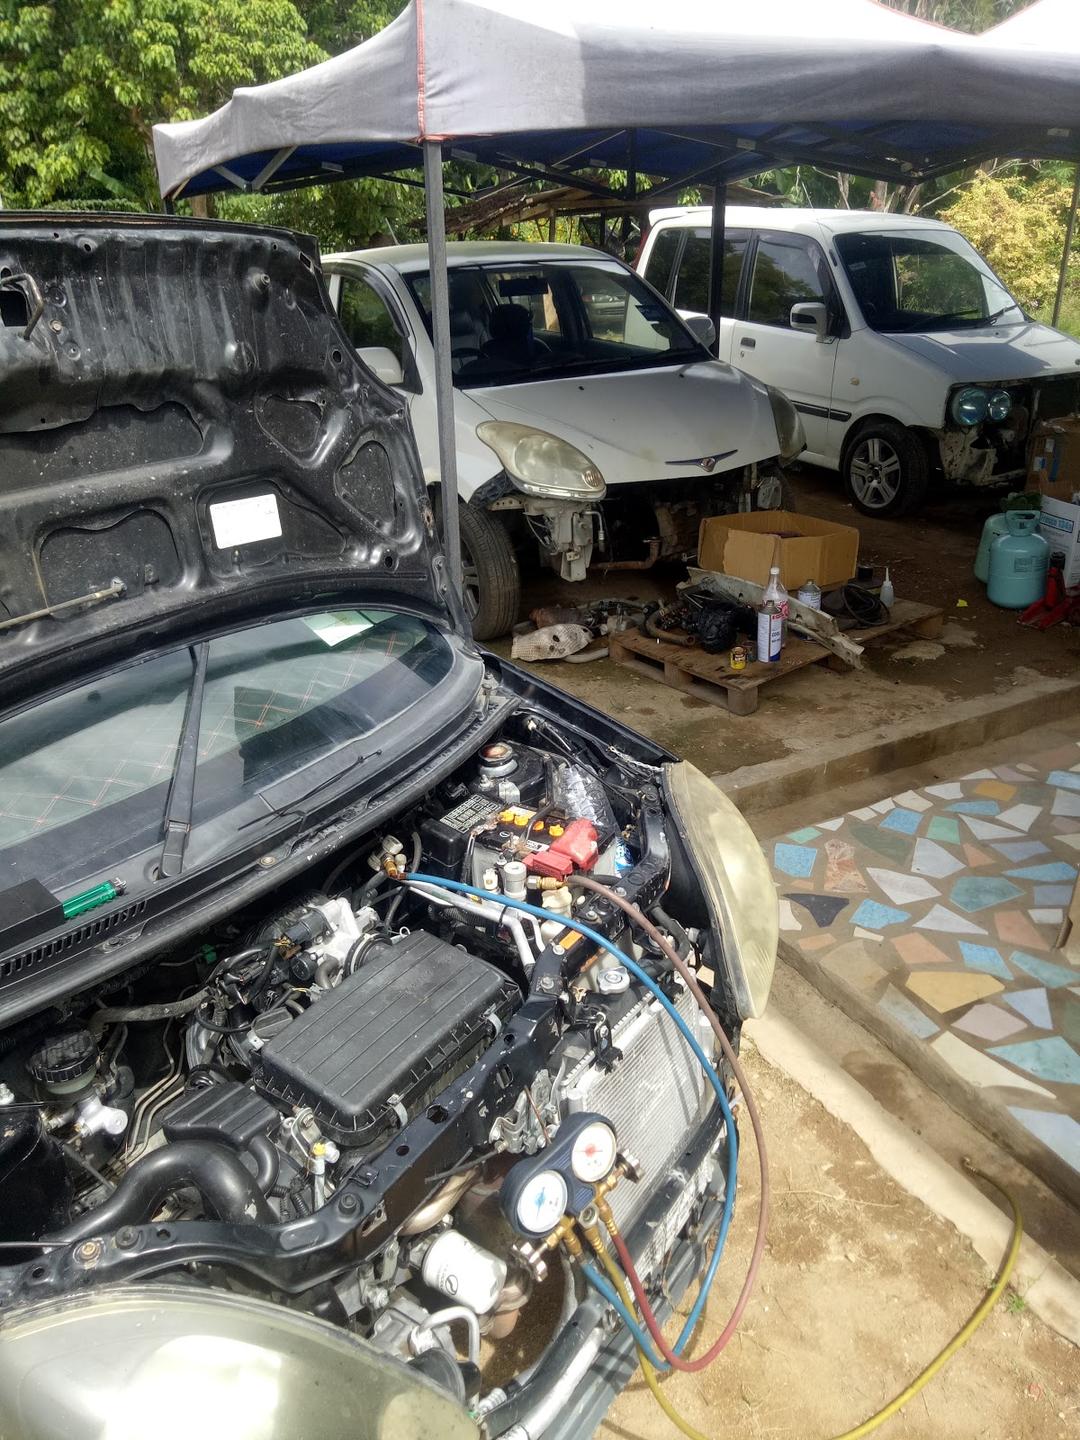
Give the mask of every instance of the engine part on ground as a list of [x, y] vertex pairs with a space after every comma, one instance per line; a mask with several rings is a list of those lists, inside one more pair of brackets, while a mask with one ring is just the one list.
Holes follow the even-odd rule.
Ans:
[[562, 659], [586, 648], [592, 641], [592, 634], [585, 626], [577, 624], [566, 624], [549, 626], [524, 635], [515, 636], [512, 642], [511, 658], [535, 662]]
[[822, 610], [836, 619], [842, 629], [851, 628], [868, 628], [887, 623], [890, 614], [876, 593], [857, 584], [849, 582], [834, 590], [825, 593], [822, 598]]
[[72, 1223], [50, 1233], [50, 1238], [58, 1242], [71, 1242], [114, 1231], [123, 1226], [146, 1224], [163, 1202], [179, 1190], [189, 1187], [198, 1191], [211, 1218], [237, 1223], [252, 1216], [267, 1222], [274, 1218], [253, 1178], [234, 1150], [209, 1142], [187, 1141], [161, 1146], [130, 1166], [107, 1200]]
[[459, 1402], [412, 1367], [335, 1325], [277, 1303], [201, 1287], [157, 1283], [81, 1293], [69, 1299], [21, 1309], [0, 1330], [0, 1433], [28, 1440], [53, 1440], [60, 1416], [65, 1440], [100, 1440], [103, 1415], [125, 1418], [127, 1434], [160, 1434], [163, 1411], [169, 1414], [169, 1435], [221, 1433], [222, 1397], [259, 1397], [233, 1413], [227, 1432], [251, 1440], [295, 1440], [300, 1435], [349, 1436], [354, 1440], [431, 1440], [476, 1440], [476, 1428]]
[[34, 1105], [11, 1105], [3, 1107], [0, 1117], [0, 1163], [0, 1241], [5, 1242], [38, 1238], [64, 1220], [69, 1212], [72, 1184], [61, 1146], [47, 1131], [41, 1107]]
[[508, 1276], [506, 1263], [451, 1228], [440, 1232], [424, 1249], [421, 1265], [421, 1274], [425, 1283], [449, 1298], [467, 1307], [477, 1315], [487, 1315], [495, 1306]]
[[72, 1096], [87, 1088], [95, 1076], [98, 1060], [98, 1046], [89, 1029], [80, 1028], [50, 1037], [32, 1053], [27, 1063], [27, 1071], [44, 1093], [59, 1097]]
[[401, 1126], [434, 1090], [440, 1089], [471, 1062], [491, 1037], [493, 1020], [505, 1025], [519, 1002], [518, 988], [495, 968], [427, 932], [416, 930], [394, 942], [374, 940], [364, 953], [361, 966], [265, 1044], [253, 1057], [253, 1072], [258, 1090], [286, 1110], [309, 1106], [323, 1134], [346, 1147], [368, 1146]]

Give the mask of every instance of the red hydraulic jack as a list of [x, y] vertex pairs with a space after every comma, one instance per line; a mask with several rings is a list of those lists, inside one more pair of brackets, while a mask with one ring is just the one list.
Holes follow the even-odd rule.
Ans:
[[1061, 565], [1055, 556], [1051, 560], [1047, 576], [1046, 589], [1043, 598], [1025, 609], [1018, 620], [1021, 625], [1044, 631], [1059, 623], [1080, 625], [1080, 589], [1068, 590], [1065, 584]]

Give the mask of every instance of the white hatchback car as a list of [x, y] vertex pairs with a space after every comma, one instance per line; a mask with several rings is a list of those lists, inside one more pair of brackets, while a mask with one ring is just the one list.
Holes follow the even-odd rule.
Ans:
[[[898, 515], [917, 506], [934, 480], [984, 485], [1018, 481], [1024, 474], [1026, 440], [1035, 421], [1073, 412], [1080, 394], [1080, 344], [1050, 327], [1032, 322], [968, 241], [943, 222], [890, 213], [729, 207], [726, 213], [723, 318], [718, 356], [787, 393], [803, 419], [807, 440], [806, 459], [840, 471], [849, 499], [867, 515]], [[637, 269], [688, 318], [707, 309], [711, 211], [702, 207], [654, 211]]]
[[[806, 443], [797, 414], [782, 394], [715, 360], [706, 347], [712, 341], [712, 324], [703, 316], [688, 324], [626, 265], [593, 249], [547, 244], [464, 242], [448, 246], [455, 414], [466, 596], [478, 639], [503, 634], [518, 617], [520, 586], [515, 544], [534, 538], [547, 561], [568, 581], [583, 578], [596, 548], [606, 565], [645, 565], [695, 553], [700, 516], [751, 505], [774, 509], [783, 498], [777, 461], [794, 457]], [[409, 411], [428, 485], [439, 483], [427, 248], [414, 244], [324, 257], [323, 268], [344, 329], [362, 359], [379, 377], [399, 390]]]

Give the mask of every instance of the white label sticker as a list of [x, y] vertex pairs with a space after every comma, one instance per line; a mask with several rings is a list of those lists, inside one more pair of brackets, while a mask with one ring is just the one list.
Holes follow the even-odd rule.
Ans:
[[370, 628], [373, 622], [359, 612], [353, 611], [343, 611], [303, 617], [303, 621], [328, 647], [332, 647]]
[[276, 496], [272, 492], [242, 499], [210, 505], [210, 516], [217, 548], [226, 549], [282, 536], [282, 531]]

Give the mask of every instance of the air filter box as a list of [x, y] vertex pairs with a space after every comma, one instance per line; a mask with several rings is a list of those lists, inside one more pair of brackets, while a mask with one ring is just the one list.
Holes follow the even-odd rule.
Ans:
[[368, 1148], [400, 1127], [402, 1106], [410, 1119], [477, 1058], [493, 1037], [492, 1016], [504, 1025], [521, 1001], [517, 986], [493, 967], [424, 931], [415, 931], [394, 942], [378, 942], [365, 949], [362, 965], [260, 1049], [254, 1061], [256, 1087], [283, 1108], [310, 1106], [325, 1136], [346, 1147]]

